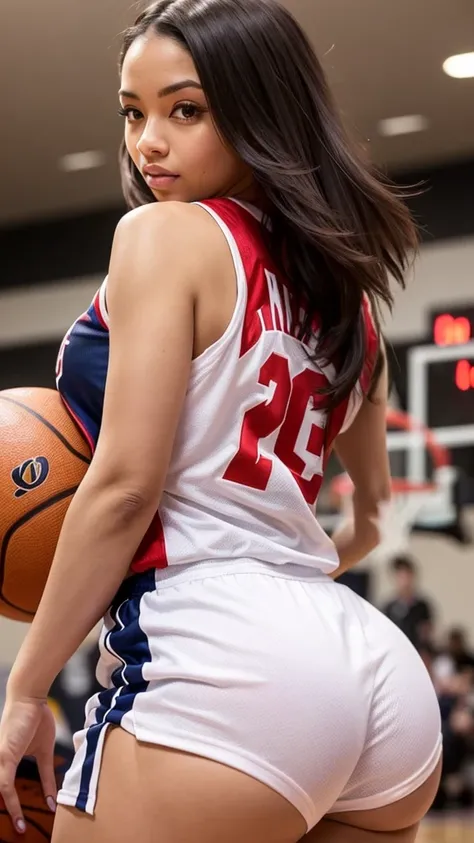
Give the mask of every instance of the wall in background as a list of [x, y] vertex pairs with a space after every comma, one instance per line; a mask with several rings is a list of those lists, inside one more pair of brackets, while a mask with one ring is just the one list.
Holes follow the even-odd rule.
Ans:
[[[474, 616], [473, 607], [474, 581], [474, 546], [462, 546], [442, 537], [426, 534], [413, 534], [411, 542], [411, 551], [419, 569], [420, 579], [420, 590], [428, 596], [435, 606], [440, 635], [450, 626], [464, 626], [469, 634], [474, 646]], [[388, 565], [378, 563], [369, 567], [373, 576], [373, 598], [377, 605], [382, 606], [391, 595], [392, 583]], [[474, 537], [474, 507], [465, 513], [466, 524]]]
[[[439, 305], [474, 304], [474, 235], [423, 244], [413, 270], [407, 281], [407, 289], [403, 291], [396, 287], [395, 292], [396, 299], [393, 314], [386, 317], [386, 333], [391, 342], [402, 342], [424, 338], [429, 330], [429, 311]], [[52, 342], [59, 342], [74, 319], [88, 307], [106, 272], [83, 278], [0, 291], [0, 356], [3, 349], [12, 349], [19, 346], [37, 346]]]
[[474, 236], [424, 243], [411, 275], [407, 281], [407, 288], [404, 292], [397, 286], [395, 293], [395, 304], [392, 316], [387, 316], [386, 333], [391, 342], [402, 342], [414, 340], [426, 336], [429, 331], [429, 312], [439, 306], [449, 306], [474, 304]]

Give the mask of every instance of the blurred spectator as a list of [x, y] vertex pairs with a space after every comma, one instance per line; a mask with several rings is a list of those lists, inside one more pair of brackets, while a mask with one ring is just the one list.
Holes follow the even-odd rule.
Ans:
[[432, 604], [418, 592], [417, 572], [414, 562], [407, 556], [397, 556], [391, 562], [391, 568], [395, 583], [395, 595], [382, 610], [406, 635], [419, 652], [431, 654], [434, 620], [434, 612]]
[[444, 759], [441, 786], [435, 803], [438, 808], [463, 806], [471, 806], [474, 801], [474, 790], [469, 778], [469, 770], [474, 762], [474, 656], [470, 650], [464, 630], [456, 627], [448, 631], [445, 645], [434, 660], [432, 673], [439, 700], [443, 725]]
[[467, 642], [465, 631], [459, 627], [454, 627], [448, 632], [446, 645], [436, 659], [433, 668], [435, 681], [440, 682], [464, 671], [469, 671], [474, 674], [474, 654], [470, 649]]

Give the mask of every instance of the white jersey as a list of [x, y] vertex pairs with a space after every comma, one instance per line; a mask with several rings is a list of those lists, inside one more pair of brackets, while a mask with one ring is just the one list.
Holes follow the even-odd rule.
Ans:
[[[338, 433], [350, 424], [361, 403], [375, 357], [377, 341], [369, 310], [366, 306], [367, 358], [363, 379], [350, 398], [328, 416], [326, 409], [313, 409], [313, 396], [335, 376], [333, 367], [317, 367], [308, 356], [317, 350], [317, 331], [304, 341], [297, 338], [302, 317], [289, 287], [276, 269], [262, 238], [259, 212], [253, 207], [229, 198], [200, 203], [218, 223], [232, 251], [237, 281], [237, 301], [231, 321], [222, 337], [192, 363], [190, 379], [160, 506], [132, 565], [134, 571], [214, 560], [253, 559], [278, 565], [291, 564], [315, 567], [329, 573], [339, 566], [335, 546], [317, 521], [315, 509], [330, 445]], [[108, 320], [103, 286], [79, 331], [85, 344], [88, 332], [95, 330], [95, 347], [99, 348], [98, 333], [108, 346]], [[72, 367], [76, 324], [62, 349], [59, 388], [67, 384], [69, 354]], [[79, 421], [87, 416], [86, 400], [79, 402], [63, 388], [63, 397]], [[102, 380], [107, 366], [97, 365]], [[78, 383], [77, 372], [69, 391]]]
[[[329, 414], [313, 407], [313, 396], [335, 373], [312, 364], [308, 351], [318, 340], [297, 340], [299, 317], [291, 293], [266, 252], [255, 212], [228, 199], [203, 203], [222, 229], [234, 256], [238, 291], [234, 314], [224, 336], [194, 362], [159, 511], [133, 563], [135, 572], [147, 571], [123, 581], [102, 624], [97, 678], [104, 688], [87, 703], [85, 728], [74, 736], [76, 753], [57, 802], [94, 815], [108, 730], [118, 726], [141, 742], [169, 747], [231, 768], [267, 786], [294, 806], [311, 830], [328, 813], [369, 810], [404, 799], [427, 781], [439, 762], [442, 746], [439, 706], [429, 674], [409, 641], [387, 618], [349, 589], [339, 587], [325, 575], [339, 564], [333, 544], [319, 525], [314, 512], [328, 451], [336, 435], [351, 422], [368, 387], [377, 348], [376, 335], [365, 303], [367, 364], [352, 398]], [[100, 425], [108, 350], [108, 326], [104, 285], [86, 314], [80, 318], [65, 341], [58, 362], [58, 386], [94, 446]]]

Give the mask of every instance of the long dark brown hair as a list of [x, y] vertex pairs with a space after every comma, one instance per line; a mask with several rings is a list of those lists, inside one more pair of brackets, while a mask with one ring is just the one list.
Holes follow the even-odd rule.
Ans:
[[[404, 287], [404, 275], [409, 259], [418, 246], [417, 230], [398, 189], [370, 166], [363, 151], [347, 136], [321, 66], [305, 34], [288, 10], [274, 0], [159, 0], [148, 7], [125, 34], [119, 68], [134, 40], [148, 31], [174, 39], [191, 54], [217, 128], [223, 139], [251, 169], [270, 206], [272, 255], [286, 276], [297, 299], [305, 303], [306, 321], [302, 328], [302, 336], [308, 333], [316, 313], [321, 323], [317, 357], [336, 363], [337, 376], [326, 392], [328, 406], [335, 406], [349, 394], [360, 377], [366, 355], [366, 333], [361, 304], [366, 293], [376, 314], [381, 303], [392, 306], [389, 276]], [[122, 143], [121, 170], [124, 195], [130, 208], [156, 201]]]

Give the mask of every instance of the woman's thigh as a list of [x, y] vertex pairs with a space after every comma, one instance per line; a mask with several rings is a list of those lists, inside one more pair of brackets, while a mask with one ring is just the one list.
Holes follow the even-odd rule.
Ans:
[[136, 840], [145, 843], [221, 843], [296, 843], [305, 835], [306, 824], [300, 813], [285, 799], [267, 786], [236, 770], [200, 757], [156, 746], [138, 743], [135, 738], [119, 728], [114, 728], [107, 735], [94, 818], [71, 808], [59, 806], [51, 843], [103, 843], [110, 840], [116, 843], [129, 843]]

